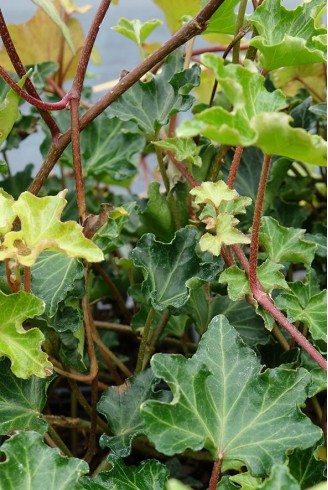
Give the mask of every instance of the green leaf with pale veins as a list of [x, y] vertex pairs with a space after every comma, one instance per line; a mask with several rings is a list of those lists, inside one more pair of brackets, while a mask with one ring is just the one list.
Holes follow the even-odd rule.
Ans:
[[289, 228], [281, 226], [273, 217], [263, 217], [261, 221], [260, 234], [259, 239], [260, 243], [264, 248], [271, 260], [276, 263], [283, 262], [302, 263], [308, 268], [311, 266], [317, 247], [315, 243], [311, 241], [304, 240], [304, 235], [306, 230], [294, 228]]
[[103, 260], [103, 252], [91, 241], [84, 237], [81, 226], [75, 222], [69, 221], [64, 223], [60, 221], [61, 214], [67, 202], [64, 197], [67, 191], [62, 191], [56, 196], [50, 196], [39, 198], [28, 192], [22, 193], [18, 199], [12, 206], [12, 208], [19, 218], [21, 223], [21, 230], [8, 232], [2, 244], [0, 252], [0, 260], [11, 258], [16, 259], [19, 264], [32, 267], [40, 253], [44, 250], [54, 250], [59, 251], [70, 257], [75, 257], [84, 258], [91, 262], [99, 262]]
[[152, 139], [160, 128], [167, 123], [170, 117], [177, 112], [186, 111], [190, 108], [193, 102], [193, 97], [188, 95], [193, 87], [199, 85], [199, 67], [196, 63], [189, 69], [183, 70], [184, 59], [181, 54], [181, 50], [177, 50], [168, 56], [164, 64], [160, 73], [145, 82], [139, 81], [117, 100], [114, 102], [106, 112], [107, 116], [111, 118], [116, 117], [124, 121], [135, 121], [141, 131], [147, 138]]
[[[136, 168], [137, 156], [143, 149], [145, 144], [145, 140], [143, 136], [136, 133], [131, 124], [121, 121], [117, 118], [111, 118], [104, 112], [85, 128], [80, 137], [81, 141], [81, 150], [83, 166], [83, 172], [86, 177], [93, 177], [97, 180], [111, 184], [122, 185], [126, 185], [126, 181], [130, 182], [137, 172]], [[73, 167], [72, 151], [66, 150], [61, 158], [62, 163]]]
[[299, 483], [301, 489], [308, 489], [314, 485], [326, 479], [325, 477], [326, 465], [324, 461], [316, 459], [316, 448], [312, 446], [311, 448], [304, 450], [297, 449], [290, 455], [288, 464], [290, 472]]
[[85, 461], [75, 458], [68, 458], [60, 455], [59, 449], [55, 448], [51, 448], [44, 443], [41, 435], [35, 432], [18, 432], [8, 440], [4, 442], [0, 449], [2, 453], [6, 456], [6, 460], [0, 463], [0, 490], [7, 490], [11, 489], [20, 490], [39, 490], [45, 488], [48, 490], [83, 490], [83, 486], [79, 482], [82, 475], [88, 473], [88, 466]]
[[55, 315], [57, 311], [59, 303], [63, 301], [74, 288], [77, 281], [81, 280], [84, 276], [84, 271], [83, 264], [76, 259], [68, 257], [58, 252], [43, 252], [31, 269], [32, 283], [32, 292], [38, 297], [44, 300], [46, 306], [45, 313], [51, 317]]
[[196, 143], [191, 139], [174, 137], [172, 138], [167, 138], [162, 140], [154, 141], [153, 140], [153, 144], [165, 150], [173, 153], [178, 161], [186, 161], [190, 163], [199, 167], [202, 165], [202, 161], [199, 155], [200, 147], [197, 147]]
[[303, 350], [300, 357], [301, 361], [301, 366], [308, 370], [311, 375], [311, 383], [308, 388], [308, 394], [309, 398], [310, 398], [323, 391], [327, 390], [327, 379], [326, 372]]
[[264, 84], [265, 78], [254, 70], [254, 66], [249, 64], [248, 68], [235, 64], [224, 65], [224, 60], [211, 54], [207, 54], [202, 56], [202, 62], [214, 71], [215, 76], [225, 94], [233, 106], [233, 110], [229, 112], [222, 107], [213, 107], [196, 114], [192, 121], [184, 121], [177, 130], [177, 135], [183, 137], [194, 136], [200, 133], [211, 139], [227, 145], [248, 147], [249, 146], [258, 146], [265, 154], [276, 154], [312, 164], [326, 166], [326, 143], [320, 136], [310, 134], [301, 128], [294, 128], [290, 125], [291, 117], [284, 113], [279, 111], [287, 105], [285, 97], [281, 91], [268, 92]]
[[162, 391], [155, 393], [153, 388], [158, 383], [150, 369], [135, 375], [128, 379], [121, 386], [108, 388], [102, 395], [100, 400], [97, 405], [97, 411], [106, 417], [109, 427], [114, 436], [102, 435], [100, 442], [102, 447], [106, 446], [110, 448], [116, 456], [125, 457], [131, 453], [131, 445], [134, 438], [144, 433], [144, 424], [141, 418], [140, 411], [141, 404], [148, 399], [167, 401], [171, 398], [166, 393]]
[[326, 330], [327, 320], [327, 297], [326, 290], [320, 291], [315, 274], [313, 272], [307, 276], [305, 282], [297, 281], [288, 284], [291, 291], [282, 292], [275, 301], [277, 307], [287, 312], [288, 319], [292, 322], [298, 321], [301, 322], [309, 328], [313, 339], [327, 341], [327, 334]]
[[109, 460], [113, 467], [111, 471], [101, 472], [94, 478], [82, 478], [83, 490], [104, 490], [108, 489], [113, 490], [165, 490], [165, 484], [168, 478], [169, 473], [167, 467], [163, 464], [156, 460], [145, 460], [141, 462], [139, 466], [126, 466], [122, 460], [113, 458]]
[[275, 69], [286, 66], [298, 65], [321, 62], [325, 61], [325, 44], [317, 41], [318, 37], [327, 31], [323, 28], [317, 29], [315, 26], [314, 13], [326, 3], [321, 0], [313, 0], [304, 3], [293, 10], [286, 9], [282, 4], [282, 0], [265, 0], [250, 17], [251, 22], [256, 28], [259, 34], [250, 41], [250, 45], [255, 46], [260, 52], [260, 61], [263, 67], [267, 70]]
[[202, 283], [212, 279], [215, 277], [221, 266], [215, 263], [203, 262], [196, 252], [197, 239], [198, 231], [194, 228], [188, 226], [177, 231], [173, 240], [169, 243], [163, 243], [155, 240], [154, 234], [147, 234], [142, 237], [130, 254], [135, 266], [142, 267], [145, 279], [142, 285], [143, 291], [147, 299], [151, 301], [152, 306], [156, 309], [162, 311], [166, 308], [179, 308], [185, 304], [189, 297], [190, 289], [198, 286]]
[[43, 434], [47, 429], [47, 423], [43, 418], [41, 413], [46, 402], [46, 395], [47, 389], [52, 378], [43, 379], [33, 376], [27, 380], [23, 380], [15, 376], [11, 371], [9, 362], [6, 358], [0, 361], [0, 370], [1, 374], [0, 381], [0, 434], [5, 435], [15, 430], [33, 430]]
[[0, 356], [8, 357], [11, 361], [11, 368], [13, 372], [17, 377], [25, 379], [33, 375], [43, 378], [52, 374], [52, 365], [47, 359], [47, 354], [41, 350], [41, 344], [45, 337], [38, 328], [32, 328], [25, 330], [22, 325], [25, 320], [41, 314], [44, 310], [44, 302], [40, 299], [33, 295], [22, 291], [14, 294], [6, 295], [0, 291]]
[[[246, 273], [235, 265], [223, 271], [220, 276], [219, 283], [228, 283], [228, 293], [230, 300], [235, 301], [244, 298], [245, 295], [250, 295], [251, 291]], [[269, 260], [267, 260], [257, 268], [257, 276], [266, 292], [269, 294], [275, 289], [288, 289], [288, 285], [283, 274], [279, 271], [284, 267], [281, 264], [277, 264]]]
[[15, 212], [13, 211], [12, 206], [15, 200], [6, 192], [0, 188], [0, 235], [4, 235], [6, 233], [11, 230], [12, 224], [16, 216]]
[[227, 184], [224, 181], [220, 180], [216, 182], [204, 182], [199, 186], [194, 187], [190, 192], [196, 204], [212, 204], [215, 208], [219, 208], [222, 202], [227, 201], [231, 201], [235, 200], [238, 196], [237, 191], [229, 188]]
[[151, 363], [154, 374], [165, 381], [173, 392], [173, 401], [169, 404], [156, 401], [145, 401], [140, 409], [145, 423], [147, 437], [153, 442], [157, 450], [168, 455], [181, 453], [188, 448], [198, 451], [204, 447], [217, 459], [218, 452], [222, 454], [223, 463], [227, 469], [238, 460], [241, 468], [245, 464], [254, 477], [267, 474], [274, 463], [280, 464], [285, 461], [287, 451], [294, 448], [307, 448], [314, 444], [321, 436], [321, 430], [310, 421], [298, 408], [307, 397], [306, 389], [311, 377], [303, 368], [296, 371], [281, 368], [271, 369], [261, 373], [262, 367], [253, 350], [246, 346], [224, 316], [216, 316], [201, 340], [196, 353], [190, 360], [180, 355], [154, 354]]
[[152, 19], [147, 21], [143, 23], [138, 19], [129, 20], [125, 18], [120, 18], [116, 26], [110, 28], [118, 32], [136, 43], [140, 46], [147, 38], [158, 26], [162, 24], [162, 21], [158, 19]]
[[291, 475], [288, 467], [282, 464], [275, 464], [272, 468], [270, 475], [262, 484], [258, 486], [258, 490], [301, 490], [300, 486], [296, 479]]

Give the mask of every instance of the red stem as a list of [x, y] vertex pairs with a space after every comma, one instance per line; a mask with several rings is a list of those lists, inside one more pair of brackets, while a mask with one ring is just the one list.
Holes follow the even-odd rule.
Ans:
[[238, 170], [242, 155], [243, 151], [243, 147], [239, 146], [235, 149], [234, 157], [230, 168], [230, 169], [228, 177], [227, 184], [230, 189], [232, 189], [234, 184], [235, 178]]
[[257, 271], [257, 259], [259, 244], [259, 232], [261, 219], [262, 215], [265, 192], [268, 175], [270, 167], [271, 160], [271, 156], [265, 155], [264, 157], [260, 179], [259, 184], [257, 197], [255, 205], [252, 228], [252, 235], [250, 247], [250, 258], [249, 262], [250, 266], [249, 274], [250, 286], [252, 291], [258, 288]]
[[30, 293], [31, 291], [31, 271], [30, 267], [26, 266], [24, 266], [24, 291]]
[[190, 184], [193, 188], [194, 187], [199, 185], [197, 181], [191, 176], [185, 166], [175, 158], [173, 153], [169, 151], [167, 153], [170, 159], [174, 165], [186, 179]]
[[210, 478], [208, 490], [216, 490], [218, 481], [220, 477], [223, 455], [221, 451], [219, 453], [219, 459], [214, 462], [212, 473]]
[[[210, 47], [197, 49], [192, 51], [192, 55], [195, 56], [200, 55], [206, 53], [225, 52], [226, 50], [226, 46], [213, 46], [215, 47]], [[249, 46], [247, 45], [249, 44], [244, 44], [240, 46], [240, 50], [247, 50]]]
[[82, 223], [86, 219], [86, 206], [84, 189], [84, 185], [81, 156], [80, 143], [79, 118], [79, 98], [73, 98], [71, 101], [71, 123], [72, 141], [72, 145], [73, 165], [75, 181], [77, 202], [79, 215]]
[[[0, 35], [3, 42], [5, 48], [13, 66], [18, 76], [21, 78], [26, 74], [25, 68], [17, 52], [14, 44], [12, 40], [2, 13], [0, 8]], [[50, 114], [46, 111], [39, 109], [39, 113], [49, 128], [54, 142], [56, 143], [58, 139], [60, 131], [55, 121]], [[37, 99], [41, 100], [34, 86], [28, 77], [25, 82], [25, 86], [28, 93]]]

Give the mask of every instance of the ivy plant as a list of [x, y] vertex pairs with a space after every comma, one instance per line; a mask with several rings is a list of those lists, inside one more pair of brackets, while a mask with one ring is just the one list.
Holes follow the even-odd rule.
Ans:
[[[45, 485], [54, 490], [188, 490], [192, 489], [297, 490], [323, 489], [326, 468], [326, 238], [326, 114], [324, 101], [325, 35], [322, 0], [310, 0], [287, 10], [280, 0], [176, 0], [155, 0], [172, 35], [162, 44], [153, 41], [162, 19], [120, 19], [112, 28], [107, 64], [122, 35], [137, 45], [140, 56], [131, 72], [123, 71], [99, 99], [93, 91], [94, 82], [87, 72], [88, 61], [100, 62], [95, 43], [100, 24], [111, 21], [111, 10], [120, 8], [119, 1], [101, 0], [85, 37], [77, 14], [87, 14], [89, 6], [78, 6], [71, 0], [32, 0], [40, 7], [26, 23], [9, 25], [0, 13], [0, 303], [0, 489], [43, 490]], [[40, 148], [44, 163], [34, 170], [31, 164], [14, 174], [11, 150], [36, 131], [44, 135]]]

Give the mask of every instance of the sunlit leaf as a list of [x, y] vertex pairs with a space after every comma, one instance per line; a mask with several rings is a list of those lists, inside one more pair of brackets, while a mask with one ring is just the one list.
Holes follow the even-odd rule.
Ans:
[[[207, 28], [204, 33], [205, 35], [208, 34], [217, 33], [234, 34], [235, 32], [236, 19], [235, 8], [239, 1], [240, 0], [230, 0], [223, 2], [213, 15], [211, 17]], [[207, 0], [201, 0], [201, 6], [204, 6], [207, 2]]]
[[17, 201], [13, 204], [12, 208], [19, 218], [21, 223], [21, 231], [12, 231], [6, 234], [0, 252], [0, 260], [7, 258], [15, 258], [17, 262], [23, 265], [30, 266], [34, 264], [40, 253], [44, 250], [56, 250], [67, 255], [69, 257], [77, 257], [84, 258], [92, 262], [98, 262], [103, 260], [103, 255], [100, 249], [92, 242], [83, 236], [82, 227], [75, 222], [71, 221], [64, 223], [60, 221], [60, 217], [67, 202], [64, 197], [67, 191], [62, 191], [56, 196], [51, 196], [39, 198], [27, 192], [22, 193]]
[[326, 142], [317, 135], [313, 135], [300, 128], [294, 128], [290, 126], [291, 117], [282, 112], [276, 112], [285, 107], [286, 101], [281, 91], [268, 92], [264, 85], [264, 77], [250, 69], [235, 64], [225, 65], [222, 59], [211, 54], [207, 54], [202, 57], [203, 62], [214, 70], [215, 75], [223, 90], [233, 106], [233, 111], [229, 112], [221, 107], [212, 107], [196, 115], [192, 121], [184, 121], [177, 130], [178, 136], [188, 137], [201, 133], [209, 138], [224, 144], [236, 146], [257, 146], [264, 152], [268, 154], [276, 154], [313, 164], [326, 166]]
[[47, 423], [43, 418], [41, 414], [46, 402], [46, 392], [49, 384], [52, 380], [51, 378], [43, 379], [33, 376], [27, 380], [23, 380], [15, 376], [12, 372], [8, 360], [0, 360], [0, 367], [1, 372], [0, 383], [0, 433], [4, 435], [16, 430], [34, 430], [43, 434], [47, 429]]
[[112, 29], [117, 31], [126, 37], [137, 43], [140, 47], [147, 38], [158, 26], [162, 24], [162, 21], [158, 19], [149, 20], [143, 23], [139, 19], [129, 20], [125, 18], [119, 18], [117, 25], [111, 28]]
[[268, 70], [290, 65], [299, 65], [319, 62], [325, 60], [325, 44], [319, 42], [313, 42], [315, 37], [325, 33], [325, 29], [316, 29], [314, 24], [313, 11], [321, 7], [325, 3], [320, 0], [312, 0], [303, 4], [292, 10], [286, 9], [282, 4], [281, 0], [265, 0], [250, 17], [251, 22], [256, 28], [259, 34], [250, 41], [250, 44], [258, 48], [261, 54], [260, 59], [262, 65]]
[[6, 233], [11, 230], [12, 224], [16, 216], [15, 212], [13, 211], [12, 206], [15, 200], [10, 195], [0, 188], [0, 235], [4, 235]]
[[73, 0], [60, 0], [60, 2], [62, 6], [65, 10], [68, 15], [70, 15], [75, 12], [82, 14], [86, 13], [87, 12], [92, 8], [92, 4], [86, 4], [82, 6], [77, 6]]
[[83, 490], [83, 486], [79, 483], [80, 477], [88, 472], [88, 466], [85, 461], [75, 458], [68, 458], [60, 455], [59, 449], [55, 448], [51, 448], [44, 443], [41, 435], [35, 432], [18, 432], [8, 440], [4, 442], [0, 449], [6, 455], [6, 460], [1, 462], [0, 467], [0, 490], [7, 490], [10, 488], [29, 490], [35, 490], [45, 488], [48, 490]]
[[21, 291], [14, 294], [6, 295], [0, 291], [0, 356], [8, 357], [11, 361], [11, 368], [13, 372], [17, 377], [25, 379], [33, 375], [43, 378], [52, 374], [52, 365], [47, 359], [47, 354], [41, 350], [41, 344], [45, 337], [38, 328], [32, 328], [25, 330], [22, 324], [25, 320], [41, 314], [44, 310], [44, 304], [42, 300], [31, 294]]
[[206, 233], [201, 237], [199, 244], [201, 251], [209, 251], [216, 256], [220, 255], [222, 245], [242, 244], [246, 244], [250, 243], [250, 239], [237, 229], [236, 230], [236, 226], [240, 221], [233, 216], [229, 214], [222, 213], [218, 216], [216, 221], [215, 228], [216, 234]]
[[200, 0], [188, 0], [186, 3], [186, 0], [175, 0], [174, 4], [174, 8], [172, 8], [171, 0], [153, 0], [153, 2], [164, 12], [166, 24], [172, 33], [176, 31], [182, 26], [182, 17], [187, 15], [194, 16], [200, 9]]
[[165, 381], [170, 387], [173, 393], [173, 401], [169, 404], [156, 401], [145, 401], [141, 408], [148, 438], [153, 442], [157, 450], [168, 455], [182, 452], [188, 448], [199, 450], [204, 447], [216, 458], [220, 453], [226, 468], [236, 460], [240, 461], [240, 467], [245, 464], [254, 477], [267, 474], [274, 463], [284, 463], [286, 451], [297, 447], [306, 449], [315, 443], [321, 436], [321, 430], [301, 413], [298, 407], [307, 396], [306, 387], [310, 380], [309, 374], [303, 369], [296, 371], [280, 368], [269, 370], [261, 373], [261, 366], [254, 352], [246, 346], [223, 316], [217, 316], [212, 321], [207, 332], [203, 335], [196, 354], [190, 360], [180, 355], [154, 354], [151, 363], [154, 374]]

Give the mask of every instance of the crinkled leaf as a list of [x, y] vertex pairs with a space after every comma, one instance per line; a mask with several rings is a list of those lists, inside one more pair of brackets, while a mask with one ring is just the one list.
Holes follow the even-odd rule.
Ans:
[[216, 182], [204, 182], [199, 186], [194, 187], [190, 192], [193, 197], [195, 203], [197, 204], [206, 203], [211, 204], [218, 209], [223, 201], [232, 201], [238, 197], [238, 193], [234, 189], [230, 189], [224, 181], [220, 180]]
[[49, 384], [52, 380], [51, 378], [43, 379], [33, 376], [27, 380], [23, 380], [15, 376], [10, 369], [10, 362], [6, 359], [0, 360], [0, 369], [1, 373], [0, 382], [0, 433], [4, 435], [16, 430], [34, 430], [43, 434], [47, 429], [47, 423], [42, 417], [41, 413], [46, 402], [46, 394]]
[[296, 480], [290, 473], [288, 467], [282, 464], [275, 464], [272, 468], [272, 470], [269, 477], [259, 486], [256, 488], [263, 490], [301, 490], [300, 486]]
[[143, 23], [138, 19], [129, 20], [125, 18], [119, 18], [117, 25], [111, 28], [112, 29], [117, 31], [126, 37], [137, 43], [140, 47], [147, 38], [158, 26], [162, 24], [162, 21], [158, 19], [152, 19], [147, 21]]
[[83, 264], [74, 258], [67, 257], [61, 253], [53, 252], [43, 252], [31, 269], [32, 281], [32, 291], [35, 295], [44, 300], [46, 306], [45, 313], [51, 317], [53, 317], [57, 311], [59, 303], [63, 301], [67, 296], [76, 286], [76, 282], [83, 278], [84, 274]]
[[325, 478], [326, 465], [324, 462], [317, 459], [315, 453], [315, 449], [314, 447], [304, 450], [296, 449], [289, 457], [288, 467], [289, 467], [291, 475], [298, 481], [301, 489], [308, 489], [314, 485], [326, 479]]
[[109, 118], [117, 117], [124, 121], [135, 121], [142, 132], [147, 138], [154, 139], [155, 134], [160, 128], [168, 122], [170, 116], [181, 111], [187, 111], [191, 106], [194, 98], [188, 94], [193, 87], [199, 85], [199, 66], [196, 64], [187, 70], [183, 70], [183, 58], [180, 50], [176, 50], [175, 52], [168, 56], [160, 73], [149, 80], [145, 82], [140, 81], [136, 83], [124, 94], [119, 99], [114, 102], [106, 112]]
[[233, 215], [222, 213], [217, 218], [215, 227], [216, 235], [211, 234], [207, 233], [201, 237], [199, 244], [201, 251], [209, 251], [216, 256], [220, 255], [222, 245], [242, 244], [246, 244], [250, 243], [250, 239], [241, 232], [234, 227], [240, 222]]
[[[81, 50], [84, 44], [84, 36], [82, 27], [79, 21], [75, 18], [71, 17], [67, 19], [66, 23], [77, 54], [74, 57], [67, 43], [64, 39], [61, 31], [57, 26], [40, 7], [33, 17], [23, 24], [9, 24], [8, 27], [11, 36], [15, 41], [15, 47], [21, 58], [24, 65], [33, 65], [48, 61], [58, 62], [62, 52], [62, 71], [65, 80], [69, 79], [75, 76]], [[5, 69], [15, 72], [3, 44], [0, 50], [0, 63]], [[61, 8], [58, 0], [53, 3], [58, 11]], [[94, 63], [98, 62], [97, 58], [92, 54], [92, 60]]]
[[113, 436], [104, 435], [100, 438], [102, 447], [107, 446], [119, 457], [127, 457], [131, 452], [131, 445], [134, 438], [144, 433], [144, 424], [141, 418], [140, 411], [141, 404], [146, 400], [151, 399], [163, 401], [167, 401], [170, 397], [162, 391], [155, 393], [153, 388], [158, 383], [150, 369], [137, 374], [128, 379], [121, 386], [108, 388], [102, 395], [100, 400], [97, 405], [97, 411], [106, 417], [109, 427]]
[[18, 490], [35, 490], [45, 488], [48, 490], [82, 490], [83, 488], [79, 482], [81, 476], [88, 472], [88, 466], [85, 461], [75, 458], [68, 458], [60, 455], [59, 449], [55, 448], [51, 448], [44, 443], [41, 435], [35, 432], [18, 432], [8, 440], [4, 442], [0, 449], [6, 455], [6, 460], [1, 462], [0, 467], [0, 490], [7, 490], [10, 488], [14, 488]]
[[[228, 293], [231, 300], [236, 301], [243, 298], [246, 295], [251, 294], [249, 283], [245, 272], [234, 265], [223, 271], [220, 276], [219, 281], [221, 283], [228, 283]], [[279, 271], [284, 267], [280, 264], [277, 264], [269, 260], [267, 260], [257, 268], [257, 276], [262, 285], [267, 293], [271, 293], [273, 289], [288, 289], [288, 285], [283, 274]]]
[[52, 1], [48, 0], [32, 0], [34, 3], [44, 10], [44, 11], [57, 26], [61, 31], [73, 55], [77, 54], [76, 52], [73, 40], [72, 40], [70, 31], [67, 26], [62, 20], [58, 11]]
[[16, 215], [12, 207], [14, 200], [7, 192], [0, 188], [0, 235], [4, 235], [6, 233], [11, 230], [12, 224], [16, 216]]
[[286, 9], [282, 4], [281, 0], [265, 0], [255, 12], [251, 15], [250, 19], [251, 23], [255, 26], [259, 34], [250, 41], [250, 44], [258, 48], [261, 54], [260, 59], [261, 64], [268, 70], [291, 65], [299, 65], [319, 62], [325, 60], [325, 46], [319, 43], [315, 43], [313, 38], [325, 32], [325, 29], [316, 29], [313, 14], [313, 10], [319, 8], [325, 4], [322, 0], [312, 0], [303, 4], [292, 10]]
[[277, 263], [282, 262], [303, 263], [308, 269], [311, 265], [316, 251], [316, 245], [312, 242], [304, 240], [305, 230], [293, 228], [288, 228], [281, 226], [273, 217], [263, 217], [261, 221], [260, 236], [259, 240], [271, 260]]
[[200, 147], [198, 147], [192, 139], [174, 137], [172, 138], [167, 138], [163, 140], [153, 141], [154, 145], [173, 153], [178, 161], [183, 161], [185, 160], [190, 163], [199, 167], [202, 165], [202, 161], [199, 155]]
[[14, 294], [6, 295], [0, 291], [0, 356], [8, 357], [11, 361], [11, 368], [13, 372], [17, 377], [25, 379], [33, 375], [43, 378], [50, 375], [52, 371], [52, 365], [47, 359], [46, 353], [41, 350], [41, 346], [44, 336], [38, 328], [33, 328], [26, 330], [22, 327], [22, 322], [29, 318], [42, 314], [44, 310], [44, 304], [42, 300], [31, 294], [21, 291]]
[[253, 476], [266, 475], [274, 463], [284, 463], [286, 451], [296, 447], [307, 448], [314, 444], [321, 436], [321, 430], [301, 413], [298, 407], [307, 397], [306, 387], [310, 380], [309, 374], [303, 369], [296, 371], [279, 368], [261, 372], [261, 366], [254, 352], [244, 344], [233, 328], [223, 316], [217, 316], [212, 321], [207, 331], [201, 339], [197, 352], [190, 360], [180, 355], [154, 354], [151, 363], [154, 374], [168, 383], [173, 393], [173, 400], [171, 404], [154, 401], [145, 401], [141, 408], [148, 438], [155, 444], [156, 449], [168, 455], [182, 452], [188, 448], [199, 450], [204, 447], [216, 458], [219, 452], [227, 469], [233, 461], [240, 460], [240, 466], [246, 465]]
[[[86, 128], [81, 134], [81, 149], [83, 164], [83, 171], [86, 177], [91, 176], [101, 181], [111, 184], [119, 184], [129, 180], [136, 175], [136, 155], [142, 151], [144, 147], [145, 141], [143, 136], [131, 132], [131, 125], [123, 122], [116, 118], [109, 118], [107, 113], [103, 113], [90, 124]], [[72, 151], [66, 151], [61, 160], [66, 165], [73, 166]]]
[[148, 188], [148, 201], [147, 206], [139, 215], [142, 226], [140, 232], [153, 232], [157, 239], [164, 241], [170, 241], [173, 237], [176, 229], [173, 217], [166, 196], [160, 192], [160, 184], [157, 182], [151, 182]]
[[113, 458], [110, 462], [113, 466], [113, 470], [99, 473], [95, 478], [82, 478], [83, 490], [103, 490], [107, 489], [114, 490], [125, 490], [129, 489], [138, 490], [165, 490], [165, 484], [168, 477], [168, 470], [165, 465], [156, 460], [145, 460], [141, 462], [139, 466], [126, 466], [122, 460]]
[[[9, 134], [14, 124], [19, 117], [19, 109], [18, 109], [21, 98], [13, 89], [10, 89], [0, 103], [0, 144], [2, 144]], [[17, 83], [21, 88], [23, 87], [26, 79], [31, 72], [27, 72]]]
[[276, 154], [318, 165], [326, 166], [326, 142], [317, 135], [312, 135], [300, 128], [292, 128], [289, 123], [292, 118], [283, 112], [277, 112], [286, 106], [286, 98], [279, 89], [269, 93], [264, 86], [264, 77], [256, 72], [236, 64], [225, 65], [222, 59], [211, 54], [207, 54], [202, 57], [202, 61], [214, 70], [215, 75], [223, 90], [233, 106], [233, 111], [229, 112], [221, 107], [213, 107], [195, 115], [194, 120], [183, 122], [178, 129], [178, 136], [188, 137], [201, 133], [209, 138], [224, 144], [236, 146], [257, 146], [267, 154]]
[[297, 281], [288, 284], [291, 291], [282, 292], [275, 301], [277, 307], [287, 312], [288, 319], [292, 322], [299, 321], [308, 327], [314, 340], [327, 340], [327, 334], [326, 330], [327, 320], [327, 297], [326, 290], [320, 292], [315, 275], [311, 274], [305, 282]]
[[156, 309], [161, 311], [168, 307], [179, 308], [185, 304], [189, 297], [190, 291], [193, 287], [197, 287], [201, 282], [213, 279], [220, 268], [219, 264], [202, 262], [201, 258], [196, 253], [197, 237], [198, 233], [196, 229], [191, 227], [186, 227], [177, 231], [173, 240], [169, 243], [163, 243], [156, 240], [153, 234], [146, 234], [138, 241], [137, 246], [131, 251], [130, 255], [135, 265], [142, 268], [145, 279], [142, 286], [144, 294], [151, 302], [152, 306]]
[[13, 204], [12, 208], [19, 218], [21, 223], [21, 231], [12, 231], [6, 234], [0, 250], [0, 261], [9, 258], [15, 258], [17, 262], [23, 265], [30, 266], [34, 264], [40, 253], [44, 250], [56, 250], [67, 255], [69, 257], [77, 257], [84, 258], [91, 262], [98, 262], [103, 260], [103, 255], [101, 250], [92, 242], [83, 236], [82, 227], [75, 222], [71, 221], [64, 223], [60, 221], [60, 217], [67, 202], [64, 197], [67, 191], [62, 191], [56, 196], [50, 196], [39, 198], [27, 192], [22, 193], [17, 201]]
[[230, 481], [236, 483], [240, 486], [241, 490], [257, 490], [262, 481], [261, 478], [257, 478], [253, 477], [247, 470], [247, 472], [243, 472], [239, 474], [228, 477]]

